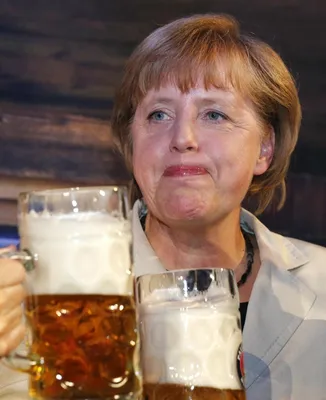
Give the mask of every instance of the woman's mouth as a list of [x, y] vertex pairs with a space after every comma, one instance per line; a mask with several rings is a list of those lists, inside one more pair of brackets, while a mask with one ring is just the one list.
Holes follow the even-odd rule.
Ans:
[[206, 169], [206, 168], [200, 166], [182, 165], [175, 165], [169, 167], [165, 169], [163, 176], [168, 177], [181, 177], [194, 176], [203, 175], [208, 173]]

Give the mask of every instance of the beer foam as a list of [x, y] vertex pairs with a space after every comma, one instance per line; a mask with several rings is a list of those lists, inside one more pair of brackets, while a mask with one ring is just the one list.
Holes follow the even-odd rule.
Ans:
[[161, 383], [178, 384], [190, 386], [198, 386], [237, 390], [242, 388], [237, 369], [237, 357], [242, 341], [242, 336], [239, 324], [239, 313], [236, 300], [231, 299], [227, 300], [217, 297], [204, 301], [199, 297], [190, 301], [181, 300], [171, 301], [171, 295], [178, 297], [177, 292], [168, 290], [163, 294], [161, 289], [153, 292], [157, 299], [162, 298], [170, 300], [156, 303], [145, 302], [139, 306], [142, 341], [143, 374], [145, 383]]
[[205, 292], [195, 290], [189, 291], [187, 290], [184, 292], [183, 288], [176, 287], [164, 288], [156, 289], [151, 293], [144, 299], [143, 298], [143, 303], [153, 304], [159, 302], [171, 302], [182, 301], [183, 303], [187, 303], [187, 306], [194, 302], [194, 303], [200, 299], [201, 301], [204, 297], [212, 300], [209, 302], [211, 305], [219, 302], [229, 297], [229, 291], [223, 287], [211, 285]]
[[115, 218], [108, 214], [98, 213], [73, 213], [66, 215], [51, 215], [47, 213], [37, 214], [33, 212], [20, 217], [21, 248], [29, 250], [36, 258], [35, 269], [28, 275], [34, 294], [104, 294], [127, 295], [132, 293], [131, 259], [130, 255], [131, 237], [130, 222]]

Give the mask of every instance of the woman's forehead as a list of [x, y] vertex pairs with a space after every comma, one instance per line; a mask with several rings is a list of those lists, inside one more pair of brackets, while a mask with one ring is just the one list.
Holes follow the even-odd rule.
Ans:
[[149, 89], [145, 96], [139, 104], [139, 106], [146, 106], [153, 103], [172, 104], [179, 101], [189, 100], [199, 104], [207, 104], [219, 102], [219, 103], [231, 105], [238, 103], [245, 100], [241, 94], [237, 90], [232, 87], [223, 87], [215, 86], [205, 87], [204, 82], [199, 80], [194, 87], [190, 87], [187, 91], [184, 91], [175, 84], [173, 83], [165, 83], [158, 87]]
[[247, 97], [249, 93], [250, 81], [248, 70], [242, 69], [237, 66], [229, 59], [224, 57], [215, 60], [211, 63], [199, 65], [189, 65], [187, 69], [183, 68], [179, 65], [172, 68], [163, 69], [159, 71], [153, 68], [153, 71], [149, 70], [147, 76], [142, 76], [141, 82], [139, 82], [136, 98], [136, 106], [155, 96], [159, 96], [165, 93], [173, 94], [185, 95], [196, 92], [200, 94], [205, 92], [205, 95], [214, 93], [224, 97], [240, 96]]

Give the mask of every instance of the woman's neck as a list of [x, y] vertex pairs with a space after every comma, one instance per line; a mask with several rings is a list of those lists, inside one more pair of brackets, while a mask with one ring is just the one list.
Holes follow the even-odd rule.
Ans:
[[148, 214], [146, 221], [145, 231], [148, 239], [155, 252], [158, 256], [165, 268], [169, 270], [178, 269], [207, 268], [219, 268], [237, 269], [245, 255], [245, 242], [239, 225], [240, 213], [240, 209], [235, 211], [222, 220], [208, 227], [198, 225], [194, 228], [178, 228], [168, 227], [152, 215]]

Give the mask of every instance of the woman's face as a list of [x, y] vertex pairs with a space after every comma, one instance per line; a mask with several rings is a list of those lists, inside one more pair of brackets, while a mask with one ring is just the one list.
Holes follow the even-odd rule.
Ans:
[[271, 161], [273, 150], [273, 134], [265, 135], [252, 105], [234, 91], [214, 88], [206, 90], [200, 85], [186, 93], [182, 93], [177, 87], [171, 84], [149, 92], [137, 108], [131, 127], [133, 143], [133, 165], [134, 175], [150, 211], [155, 217], [168, 225], [201, 224], [209, 224], [225, 217], [234, 210], [238, 210], [254, 175], [259, 175], [266, 171]]

